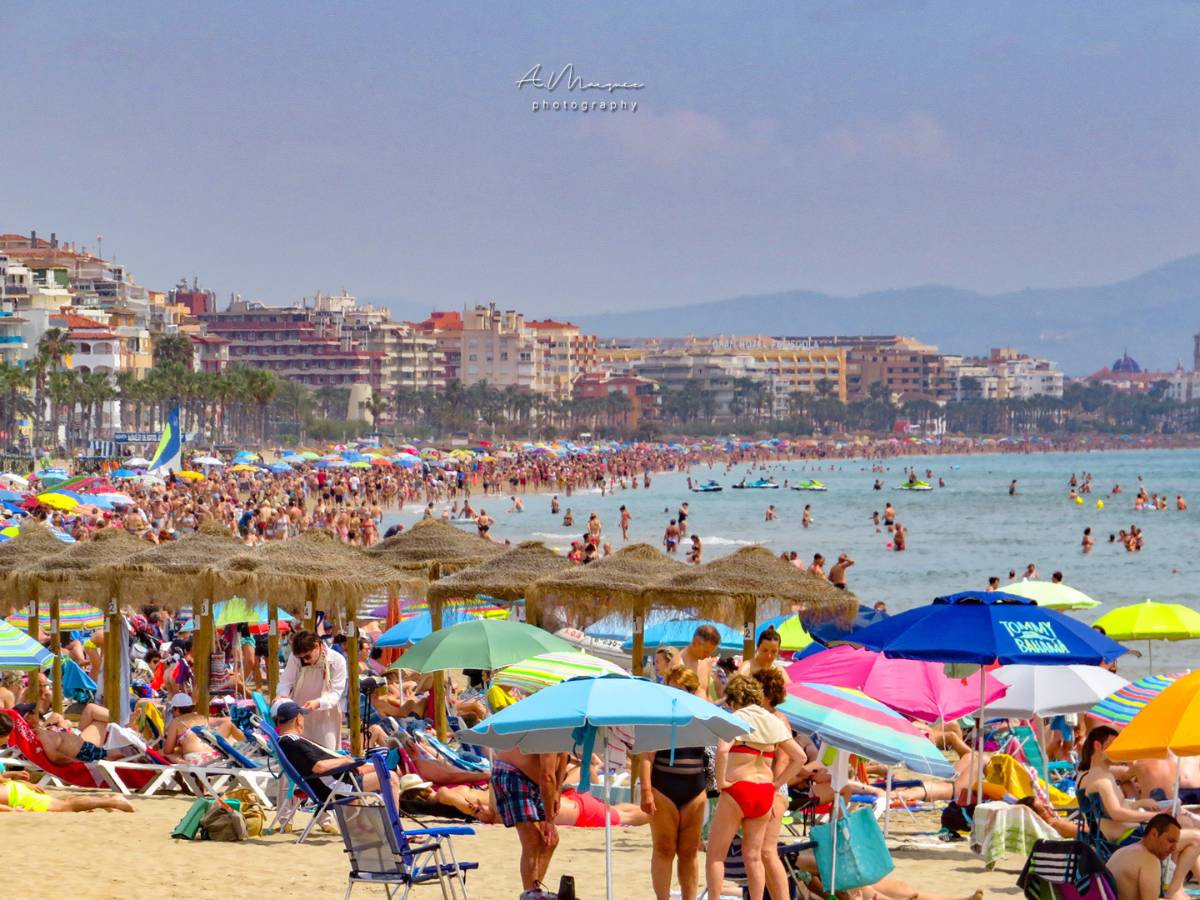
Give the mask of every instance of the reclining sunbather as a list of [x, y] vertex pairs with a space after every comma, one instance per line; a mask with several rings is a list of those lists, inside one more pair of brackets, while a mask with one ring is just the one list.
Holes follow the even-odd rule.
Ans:
[[[495, 807], [495, 800], [490, 789], [475, 788], [464, 785], [438, 787], [433, 794], [437, 801], [453, 807], [485, 824], [496, 824], [499, 820]], [[581, 794], [570, 788], [564, 788], [560, 796], [559, 809], [554, 821], [556, 826], [577, 827], [604, 827], [604, 802], [590, 794]], [[638, 805], [627, 803], [612, 803], [609, 808], [610, 820], [613, 825], [638, 826], [648, 824], [650, 818]]]
[[86, 812], [99, 809], [135, 812], [134, 808], [128, 799], [118, 794], [102, 794], [78, 795], [73, 794], [53, 795], [46, 792], [39, 787], [26, 783], [28, 776], [26, 772], [0, 773], [0, 812]]
[[164, 738], [163, 753], [170, 759], [194, 765], [208, 765], [224, 758], [221, 753], [214, 749], [193, 732], [194, 726], [204, 726], [228, 739], [241, 740], [243, 736], [230, 719], [225, 717], [210, 718], [198, 712], [190, 695], [178, 692], [171, 699], [170, 704], [173, 711], [173, 717]]
[[[108, 752], [104, 746], [107, 729], [107, 711], [91, 703], [85, 709], [77, 731], [66, 718], [54, 713], [49, 713], [46, 718], [39, 718], [36, 707], [30, 704], [23, 704], [16, 707], [26, 722], [35, 732], [50, 762], [61, 765], [66, 765], [76, 761], [90, 763], [108, 758]], [[13, 722], [6, 716], [0, 718], [0, 741], [7, 740], [13, 729]]]

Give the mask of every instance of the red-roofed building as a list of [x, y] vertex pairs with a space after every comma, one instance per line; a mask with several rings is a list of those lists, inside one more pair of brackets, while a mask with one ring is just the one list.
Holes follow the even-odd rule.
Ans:
[[602, 418], [610, 424], [635, 428], [641, 421], [659, 418], [660, 411], [660, 396], [658, 383], [650, 379], [634, 375], [612, 375], [606, 372], [592, 372], [582, 373], [574, 382], [572, 395], [574, 400], [607, 400], [610, 394], [620, 394], [629, 401], [622, 405], [613, 404], [605, 407], [601, 414]]

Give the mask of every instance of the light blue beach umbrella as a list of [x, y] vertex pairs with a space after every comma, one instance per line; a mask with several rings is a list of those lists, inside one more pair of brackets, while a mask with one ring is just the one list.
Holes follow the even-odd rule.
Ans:
[[[644, 633], [644, 648], [667, 647], [685, 647], [691, 643], [695, 630], [702, 625], [710, 625], [716, 628], [720, 636], [719, 650], [740, 654], [744, 648], [744, 638], [741, 632], [720, 623], [695, 619], [677, 619], [663, 622], [655, 626], [647, 628]], [[622, 645], [623, 650], [631, 650], [633, 645], [631, 638]]]
[[[729, 741], [751, 730], [745, 721], [690, 693], [631, 676], [611, 674], [600, 677], [579, 677], [545, 688], [458, 734], [466, 741], [502, 750], [517, 747], [527, 753], [578, 751], [583, 759], [590, 759], [598, 736], [606, 748], [609, 740], [608, 729], [620, 729], [631, 738], [630, 753], [643, 753], [674, 748], [712, 746], [719, 740]], [[611, 821], [609, 814], [609, 766], [605, 764], [605, 837], [607, 898], [612, 900]], [[589, 766], [583, 766], [580, 775], [580, 792], [589, 790]]]
[[[607, 615], [583, 630], [588, 637], [599, 640], [615, 640], [626, 641], [632, 638], [634, 631], [634, 620], [632, 616], [618, 612]], [[645, 627], [654, 627], [668, 622], [693, 618], [686, 610], [665, 610], [653, 609], [645, 613]]]
[[37, 641], [24, 632], [0, 619], [0, 669], [10, 669], [33, 670], [40, 669], [44, 663], [52, 660], [52, 655]]
[[[431, 614], [427, 611], [402, 620], [383, 632], [376, 640], [374, 646], [383, 648], [404, 647], [413, 644], [429, 636], [432, 632]], [[452, 626], [476, 620], [478, 617], [464, 611], [448, 608], [443, 611], [443, 628], [448, 628]]]

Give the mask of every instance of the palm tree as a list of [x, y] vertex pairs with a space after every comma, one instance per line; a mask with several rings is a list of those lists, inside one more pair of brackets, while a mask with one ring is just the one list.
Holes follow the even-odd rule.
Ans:
[[50, 374], [59, 370], [68, 356], [74, 352], [75, 347], [69, 338], [67, 330], [55, 327], [47, 329], [42, 335], [37, 344], [34, 358], [31, 363], [34, 373], [35, 390], [34, 443], [39, 443], [38, 436], [44, 424], [48, 424], [53, 430], [57, 426], [52, 409], [50, 419], [43, 423], [43, 415], [45, 411], [46, 388], [47, 380]]
[[623, 391], [611, 390], [605, 399], [605, 411], [609, 425], [615, 424], [628, 425], [628, 416], [633, 404], [629, 396]]
[[26, 369], [8, 362], [0, 362], [0, 429], [9, 444], [16, 444], [17, 419], [31, 415], [33, 408], [27, 393], [32, 383], [31, 373]]
[[369, 398], [364, 403], [364, 407], [366, 411], [371, 417], [371, 422], [374, 427], [378, 429], [381, 416], [388, 410], [389, 404], [382, 394], [374, 390]]
[[155, 366], [160, 366], [167, 363], [177, 363], [189, 369], [193, 366], [194, 349], [190, 338], [186, 335], [177, 333], [160, 335], [153, 340], [153, 361]]
[[331, 385], [319, 387], [315, 394], [315, 398], [322, 411], [323, 417], [327, 419], [342, 420], [346, 419], [346, 409], [348, 393], [348, 388]]
[[308, 413], [312, 400], [312, 396], [307, 386], [299, 382], [291, 380], [285, 380], [280, 383], [275, 403], [283, 412], [288, 422], [296, 422], [298, 431], [298, 439], [302, 445], [305, 441], [305, 427], [307, 423]]

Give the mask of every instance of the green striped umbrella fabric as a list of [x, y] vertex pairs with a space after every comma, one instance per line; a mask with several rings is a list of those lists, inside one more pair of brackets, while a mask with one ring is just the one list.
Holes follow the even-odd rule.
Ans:
[[29, 635], [6, 622], [0, 621], [0, 669], [22, 669], [35, 670], [40, 668], [42, 664], [52, 659], [51, 654]]
[[515, 688], [529, 694], [577, 676], [597, 677], [612, 673], [627, 674], [615, 663], [584, 653], [548, 653], [532, 657], [498, 671], [492, 681], [503, 686]]

